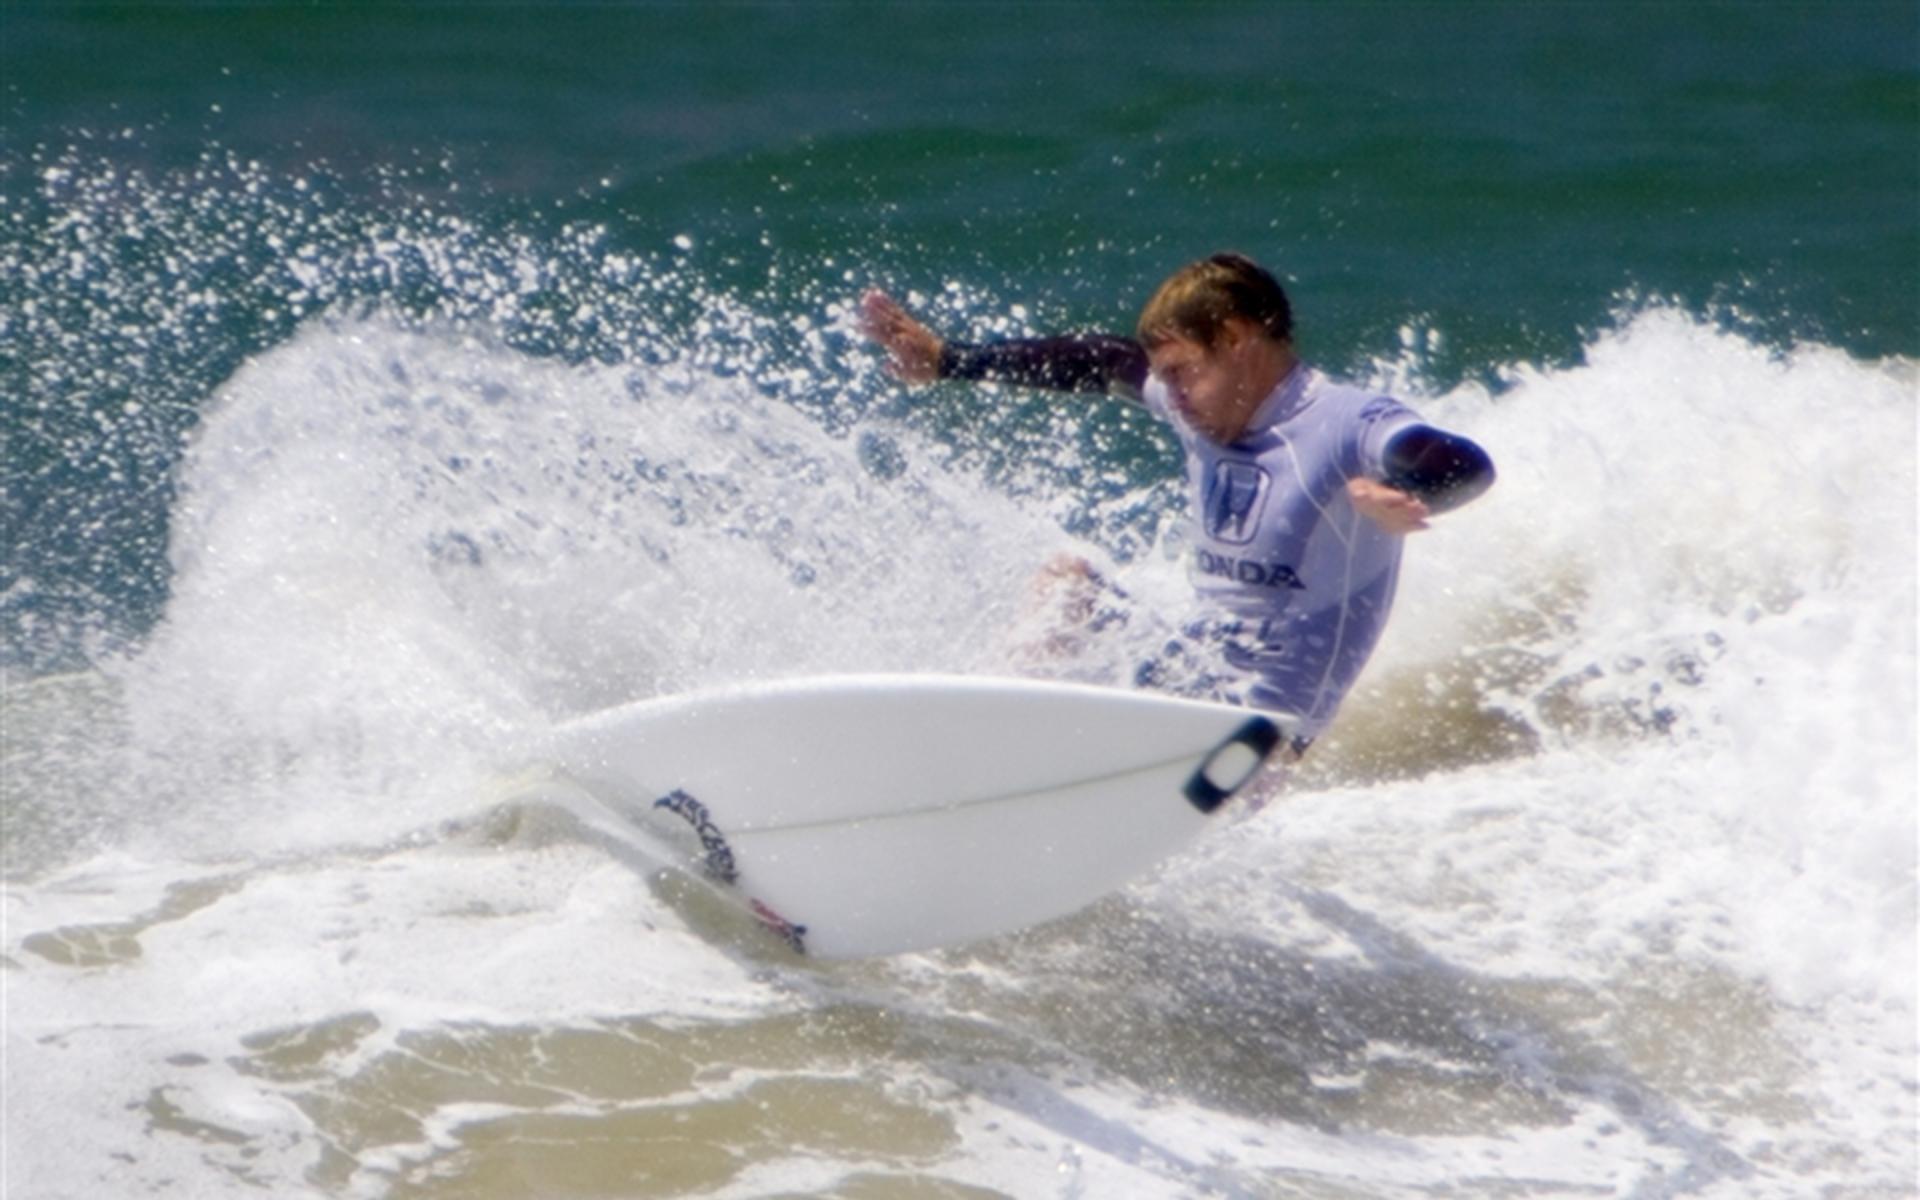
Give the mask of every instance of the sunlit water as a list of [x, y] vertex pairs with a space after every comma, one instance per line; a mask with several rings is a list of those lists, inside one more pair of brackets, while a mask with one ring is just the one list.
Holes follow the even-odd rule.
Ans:
[[1499, 489], [1415, 542], [1394, 627], [1348, 711], [1283, 796], [1085, 915], [978, 947], [826, 968], [797, 961], [670, 882], [648, 881], [513, 802], [524, 748], [555, 720], [641, 695], [824, 670], [1030, 671], [1037, 567], [1064, 550], [1107, 564], [1141, 607], [1070, 669], [1125, 663], [1183, 610], [1176, 496], [1124, 493], [1091, 522], [1131, 530], [1128, 553], [1060, 533], [1058, 499], [990, 481], [881, 415], [846, 432], [700, 364], [564, 365], [455, 330], [321, 316], [238, 370], [206, 412], [178, 475], [165, 618], [134, 650], [8, 689], [7, 1182], [24, 1195], [1251, 1196], [1909, 1194], [1914, 1159], [1913, 370], [1812, 346], [1781, 354], [1655, 305], [1597, 337], [1580, 366], [1510, 369], [1496, 398], [1475, 384], [1428, 396], [1402, 359], [1377, 369], [1432, 417], [1482, 440], [1503, 467]]
[[[1230, 1198], [1911, 1198], [1916, 1187], [1914, 32], [1899, 5], [1557, 6], [1070, 6], [784, 6], [11, 6], [0, 20], [0, 921], [2, 1193], [12, 1197]], [[797, 959], [684, 880], [645, 878], [528, 802], [528, 755], [556, 722], [645, 696], [832, 671], [1047, 673], [1122, 685], [1190, 611], [1175, 453], [1149, 416], [1112, 401], [890, 384], [848, 323], [860, 289], [880, 282], [957, 335], [1126, 326], [1150, 286], [1185, 258], [1232, 246], [1276, 265], [1294, 295], [1307, 357], [1390, 390], [1493, 452], [1497, 488], [1412, 541], [1394, 622], [1348, 706], [1283, 792], [1084, 914], [983, 945], [828, 967]], [[1126, 624], [1076, 632], [1042, 570], [1062, 554], [1090, 558], [1133, 598]]]

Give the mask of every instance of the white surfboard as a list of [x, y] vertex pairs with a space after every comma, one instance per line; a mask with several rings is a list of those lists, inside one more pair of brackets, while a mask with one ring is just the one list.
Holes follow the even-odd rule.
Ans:
[[858, 676], [804, 680], [643, 701], [578, 719], [555, 730], [548, 764], [563, 774], [576, 816], [644, 858], [666, 858], [699, 872], [804, 953], [826, 957], [866, 956], [951, 945], [1032, 925], [1085, 906], [1186, 845], [1282, 742], [1282, 717], [1152, 694], [1044, 681], [941, 676]]

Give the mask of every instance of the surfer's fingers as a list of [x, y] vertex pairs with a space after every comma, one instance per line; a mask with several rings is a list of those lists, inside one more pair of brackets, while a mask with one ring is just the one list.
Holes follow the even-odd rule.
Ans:
[[870, 335], [880, 340], [889, 340], [904, 331], [919, 325], [893, 297], [878, 289], [872, 289], [864, 295], [861, 303], [863, 326]]

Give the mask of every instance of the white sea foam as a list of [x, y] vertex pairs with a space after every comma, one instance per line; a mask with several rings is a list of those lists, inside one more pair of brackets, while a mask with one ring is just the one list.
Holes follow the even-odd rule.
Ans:
[[[1417, 1195], [1498, 1187], [1608, 1195], [1792, 1196], [1909, 1187], [1914, 1153], [1914, 369], [1811, 347], [1777, 355], [1680, 313], [1654, 308], [1597, 337], [1580, 365], [1515, 369], [1497, 396], [1473, 387], [1410, 399], [1488, 446], [1502, 469], [1495, 492], [1416, 539], [1387, 644], [1297, 791], [1089, 916], [1002, 946], [814, 974], [711, 941], [621, 865], [536, 832], [489, 832], [498, 775], [550, 720], [648, 693], [827, 670], [1006, 670], [1034, 566], [1075, 544], [1047, 519], [1048, 498], [1010, 499], [900, 427], [833, 433], [747, 382], [692, 364], [561, 366], [458, 333], [325, 319], [246, 366], [208, 411], [179, 477], [170, 608], [146, 646], [109, 672], [120, 735], [69, 774], [118, 815], [117, 852], [19, 879], [5, 891], [8, 1193], [95, 1196], [106, 1165], [138, 1195], [186, 1178], [199, 1194], [374, 1194], [515, 1114], [619, 1123], [736, 1102], [764, 1077], [905, 1122], [900, 1153], [830, 1130], [760, 1156], [705, 1194], [744, 1195], [890, 1173], [1045, 1195]], [[692, 1050], [686, 1094], [603, 1096], [501, 1046], [631, 1020], [664, 1036], [751, 1031], [780, 1050]], [[433, 1033], [503, 1061], [414, 1100], [425, 1123], [390, 1133], [347, 1119]], [[1115, 570], [1148, 610], [1180, 591], [1179, 563], [1149, 551]]]
[[[1915, 375], [1912, 363], [1863, 364], [1822, 346], [1777, 355], [1672, 311], [1652, 310], [1596, 342], [1579, 368], [1518, 372], [1502, 397], [1444, 396], [1440, 416], [1468, 421], [1502, 464], [1499, 491], [1411, 553], [1405, 597], [1378, 662], [1382, 674], [1421, 669], [1486, 639], [1486, 614], [1515, 613], [1502, 647], [1534, 658], [1524, 677], [1499, 682], [1500, 699], [1567, 754], [1566, 791], [1636, 810], [1623, 827], [1669, 843], [1640, 851], [1676, 878], [1658, 890], [1668, 899], [1696, 891], [1725, 903], [1743, 955], [1791, 999], [1811, 999], [1913, 977], [1915, 802]], [[1670, 819], [1688, 832], [1677, 839], [1658, 832]], [[1634, 733], [1622, 746], [1609, 727]]]

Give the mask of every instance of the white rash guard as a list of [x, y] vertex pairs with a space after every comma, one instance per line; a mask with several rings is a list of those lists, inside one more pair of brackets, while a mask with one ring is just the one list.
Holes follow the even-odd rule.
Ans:
[[1345, 485], [1353, 477], [1382, 478], [1385, 446], [1393, 435], [1420, 422], [1416, 413], [1391, 397], [1336, 383], [1302, 363], [1260, 404], [1242, 436], [1222, 445], [1191, 428], [1174, 407], [1164, 384], [1151, 377], [1141, 391], [1145, 405], [1172, 425], [1185, 450], [1192, 525], [1189, 570], [1198, 597], [1218, 618], [1202, 626], [1206, 640], [1217, 641], [1229, 666], [1250, 676], [1244, 699], [1254, 706], [1294, 713], [1304, 722], [1297, 735], [1311, 739], [1329, 722], [1380, 638], [1394, 597], [1403, 538], [1385, 533], [1352, 506]]
[[1151, 377], [1146, 349], [1128, 337], [1092, 334], [975, 344], [947, 342], [942, 349], [938, 373], [945, 378], [992, 380], [1055, 390], [1114, 393], [1136, 398], [1173, 427], [1184, 448], [1193, 522], [1190, 575], [1207, 616], [1138, 670], [1137, 683], [1295, 714], [1297, 747], [1328, 725], [1379, 640], [1394, 597], [1403, 540], [1360, 515], [1347, 496], [1346, 482], [1363, 476], [1418, 495], [1438, 513], [1469, 501], [1493, 483], [1493, 464], [1472, 442], [1426, 427], [1412, 410], [1389, 396], [1333, 382], [1306, 364], [1297, 365], [1257, 409], [1245, 432], [1229, 444], [1216, 443], [1186, 423], [1160, 380]]

